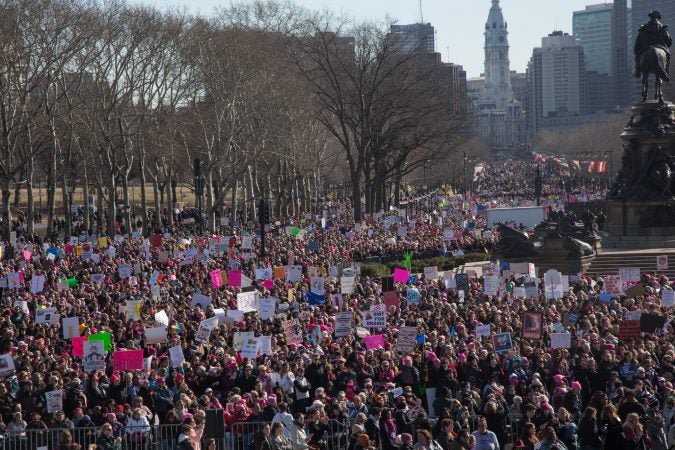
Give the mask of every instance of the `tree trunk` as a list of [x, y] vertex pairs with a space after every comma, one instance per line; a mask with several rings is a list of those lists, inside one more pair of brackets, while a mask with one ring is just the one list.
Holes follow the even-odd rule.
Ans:
[[73, 235], [72, 224], [70, 194], [68, 193], [65, 173], [62, 173], [60, 179], [60, 185], [62, 193], [62, 203], [64, 206], [65, 233], [65, 236], [69, 236]]
[[174, 215], [175, 189], [171, 189], [174, 186], [173, 181], [171, 178], [171, 171], [167, 180], [165, 184], [167, 199], [167, 212], [168, 212], [167, 216], [168, 226], [172, 229], [174, 222]]
[[13, 203], [14, 208], [17, 210], [20, 208], [21, 194], [22, 182], [21, 184], [20, 182], [16, 184], [14, 192]]
[[213, 171], [211, 168], [207, 173], [205, 177], [206, 199], [206, 218], [208, 225], [208, 230], [211, 234], [215, 233], [216, 216], [215, 212], [216, 212], [214, 188]]
[[8, 177], [2, 181], [2, 209], [3, 231], [3, 236], [5, 240], [9, 240], [10, 236], [11, 228], [11, 223], [10, 200], [11, 194], [10, 181]]
[[153, 179], [152, 183], [154, 200], [154, 219], [152, 225], [155, 230], [161, 229], [161, 221], [160, 198], [160, 192], [158, 183], [156, 179]]
[[97, 234], [102, 232], [103, 230], [104, 205], [104, 200], [102, 187], [98, 184], [96, 190], [97, 198], [97, 202], [98, 206], [97, 207], [96, 216]]
[[254, 180], [253, 170], [251, 165], [248, 166], [248, 171], [250, 186], [250, 196], [253, 201], [251, 206], [252, 210], [252, 221], [257, 223], [257, 206], [255, 201], [256, 195]]
[[123, 215], [126, 232], [130, 234], [133, 228], [132, 220], [131, 216], [132, 206], [130, 203], [129, 194], [129, 187], [128, 172], [125, 168], [123, 179], [122, 181], [123, 187]]
[[237, 194], [239, 186], [239, 182], [238, 179], [235, 179], [231, 197], [232, 199], [231, 204], [232, 202], [231, 211], [231, 225], [230, 223], [231, 227], [237, 219], [237, 215], [238, 203]]
[[55, 203], [56, 195], [56, 149], [54, 148], [51, 152], [51, 157], [49, 169], [47, 176], [47, 193], [48, 213], [47, 222], [47, 236], [51, 236], [54, 232]]
[[109, 236], [113, 241], [116, 233], [115, 223], [116, 221], [116, 210], [117, 196], [115, 182], [115, 174], [111, 172], [108, 176], [108, 187], [109, 193], [107, 226], [107, 232]]
[[352, 176], [352, 196], [354, 223], [361, 223], [361, 190], [360, 181], [359, 177]]
[[[94, 203], [89, 201], [90, 194], [90, 190], [88, 180], [88, 175], [86, 167], [86, 164], [83, 164], [82, 182], [83, 184], [83, 195], [84, 199], [83, 208], [83, 227], [87, 230], [88, 234], [91, 234], [91, 214], [90, 203]], [[98, 207], [100, 208], [100, 204]]]
[[140, 158], [139, 158], [141, 162], [140, 165], [139, 177], [141, 202], [142, 226], [143, 227], [142, 232], [143, 236], [148, 236], [150, 235], [148, 223], [148, 217], [147, 198], [145, 188], [146, 190], [146, 177], [145, 173], [144, 152], [141, 152]]
[[34, 219], [35, 221], [34, 212], [35, 208], [33, 194], [33, 185], [34, 167], [34, 163], [33, 154], [31, 153], [27, 160], [26, 170], [27, 172], [27, 213], [26, 217], [27, 229], [27, 235], [32, 236], [34, 232]]

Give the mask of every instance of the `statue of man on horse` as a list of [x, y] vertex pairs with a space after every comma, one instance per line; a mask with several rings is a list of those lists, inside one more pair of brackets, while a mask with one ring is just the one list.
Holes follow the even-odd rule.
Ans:
[[654, 74], [656, 78], [655, 89], [655, 100], [663, 101], [661, 90], [661, 81], [669, 81], [670, 49], [672, 45], [672, 38], [668, 31], [668, 26], [661, 22], [661, 14], [657, 11], [651, 11], [648, 15], [651, 21], [640, 27], [634, 48], [635, 60], [635, 78], [643, 78], [643, 101], [647, 100], [648, 80], [649, 74]]

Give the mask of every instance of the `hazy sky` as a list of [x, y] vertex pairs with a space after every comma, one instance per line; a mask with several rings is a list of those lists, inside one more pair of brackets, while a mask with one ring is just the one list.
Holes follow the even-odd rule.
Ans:
[[[483, 70], [483, 31], [492, 0], [422, 0], [423, 19], [434, 26], [437, 34], [436, 50], [442, 54], [442, 60], [464, 65], [470, 77], [478, 76]], [[604, 2], [589, 0], [501, 0], [502, 9], [509, 31], [511, 69], [524, 72], [533, 48], [541, 44], [541, 38], [554, 30], [572, 33], [572, 13], [576, 10], [583, 10], [586, 5]], [[388, 15], [394, 18], [401, 24], [414, 23], [420, 20], [419, 0], [294, 0], [297, 4], [314, 9], [329, 8], [357, 19], [382, 20]], [[135, 0], [141, 3], [162, 7], [169, 5], [184, 5], [194, 12], [204, 15], [211, 15], [215, 7], [229, 4], [229, 0]]]

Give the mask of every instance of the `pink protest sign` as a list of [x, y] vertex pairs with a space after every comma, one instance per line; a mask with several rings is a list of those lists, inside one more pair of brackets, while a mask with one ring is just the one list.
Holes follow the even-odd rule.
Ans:
[[364, 338], [364, 342], [366, 346], [367, 349], [369, 349], [384, 348], [384, 344], [383, 335], [379, 334], [381, 335], [375, 335], [367, 336]]
[[24, 250], [23, 252], [23, 256], [26, 261], [30, 261], [32, 255], [31, 251], [27, 250]]
[[220, 269], [216, 269], [216, 270], [210, 272], [210, 276], [212, 287], [216, 289], [222, 286], [223, 282], [222, 281], [221, 271]]
[[242, 273], [241, 271], [237, 270], [228, 270], [227, 273], [228, 279], [228, 283], [230, 287], [241, 287]]
[[83, 357], [84, 352], [83, 351], [83, 343], [88, 340], [88, 336], [74, 336], [71, 341], [72, 347], [72, 357]]
[[113, 354], [113, 371], [132, 371], [143, 370], [143, 350], [125, 350], [121, 351], [115, 351]]
[[272, 289], [274, 286], [274, 281], [269, 279], [263, 281], [262, 284], [265, 289]]
[[407, 283], [409, 278], [409, 273], [407, 270], [399, 268], [395, 268], [393, 274], [393, 280], [394, 282], [403, 283]]

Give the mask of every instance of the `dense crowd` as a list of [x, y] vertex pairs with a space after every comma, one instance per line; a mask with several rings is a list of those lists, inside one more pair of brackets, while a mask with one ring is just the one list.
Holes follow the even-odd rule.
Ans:
[[[54, 436], [49, 449], [120, 449], [158, 439], [153, 430], [165, 426], [160, 442], [164, 449], [216, 448], [219, 443], [207, 439], [206, 418], [211, 409], [223, 410], [224, 441], [229, 449], [282, 450], [410, 450], [494, 450], [506, 447], [536, 449], [669, 449], [675, 442], [674, 348], [667, 310], [659, 301], [673, 287], [669, 279], [645, 273], [623, 286], [635, 295], [613, 297], [605, 292], [603, 279], [569, 273], [569, 288], [549, 299], [542, 274], [511, 270], [509, 264], [486, 264], [463, 275], [433, 270], [420, 274], [406, 273], [402, 265], [393, 278], [367, 276], [358, 262], [369, 256], [420, 254], [439, 256], [475, 251], [488, 255], [496, 237], [477, 210], [481, 202], [438, 193], [429, 206], [368, 217], [362, 224], [354, 225], [346, 204], [334, 203], [319, 216], [305, 215], [269, 227], [265, 257], [254, 229], [225, 227], [218, 236], [199, 234], [189, 227], [166, 229], [147, 237], [134, 234], [114, 238], [83, 235], [59, 241], [22, 238], [5, 246], [1, 265], [0, 430], [18, 448], [39, 448], [34, 431], [44, 430]], [[621, 337], [623, 320], [640, 314], [661, 320], [658, 329]], [[142, 355], [141, 365], [122, 365], [121, 353]], [[552, 349], [552, 339], [568, 332], [569, 342]], [[539, 317], [538, 336], [525, 335], [532, 332], [531, 317]], [[107, 341], [102, 355], [91, 342]], [[385, 322], [372, 322], [386, 310]]]

